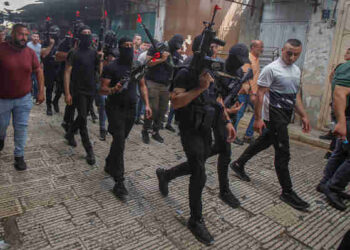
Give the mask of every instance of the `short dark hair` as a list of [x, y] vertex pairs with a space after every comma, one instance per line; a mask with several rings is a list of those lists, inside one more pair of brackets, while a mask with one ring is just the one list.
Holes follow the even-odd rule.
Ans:
[[16, 31], [16, 30], [20, 28], [24, 28], [28, 29], [28, 28], [25, 24], [21, 23], [16, 23], [18, 24], [13, 25], [12, 29], [12, 33]]
[[300, 47], [302, 46], [302, 42], [300, 40], [296, 39], [288, 39], [285, 44], [285, 45], [288, 44], [292, 45], [294, 47]]

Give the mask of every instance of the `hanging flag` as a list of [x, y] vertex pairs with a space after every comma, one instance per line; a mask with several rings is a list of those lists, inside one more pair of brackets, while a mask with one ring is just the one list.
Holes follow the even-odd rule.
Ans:
[[80, 10], [76, 11], [76, 17], [80, 17], [80, 11], [78, 11]]

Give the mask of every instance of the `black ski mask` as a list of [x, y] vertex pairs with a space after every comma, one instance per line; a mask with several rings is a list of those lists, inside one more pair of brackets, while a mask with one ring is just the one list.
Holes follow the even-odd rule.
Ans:
[[122, 64], [127, 65], [131, 65], [133, 61], [134, 51], [133, 47], [129, 48], [122, 47], [122, 45], [126, 42], [132, 42], [132, 39], [128, 37], [123, 37], [119, 40], [118, 44], [119, 48], [119, 62]]
[[168, 42], [169, 48], [171, 53], [175, 52], [176, 51], [181, 48], [184, 40], [182, 35], [178, 34], [175, 34]]
[[80, 41], [79, 46], [81, 49], [85, 49], [89, 48], [92, 42], [92, 38], [91, 34], [80, 34]]
[[250, 63], [249, 56], [249, 51], [246, 45], [242, 44], [235, 44], [229, 51], [229, 55], [225, 62], [225, 66], [226, 72], [227, 72], [233, 75], [236, 75], [236, 71], [242, 66], [246, 63]]

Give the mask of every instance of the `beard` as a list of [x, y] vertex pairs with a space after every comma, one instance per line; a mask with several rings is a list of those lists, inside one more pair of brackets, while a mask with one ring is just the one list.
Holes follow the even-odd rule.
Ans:
[[22, 49], [26, 47], [27, 41], [25, 40], [18, 40], [14, 39], [13, 41], [13, 45], [18, 48]]

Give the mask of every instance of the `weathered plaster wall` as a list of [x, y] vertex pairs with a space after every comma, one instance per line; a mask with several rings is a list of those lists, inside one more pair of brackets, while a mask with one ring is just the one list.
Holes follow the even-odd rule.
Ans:
[[324, 91], [327, 83], [328, 73], [328, 66], [332, 45], [333, 36], [334, 36], [335, 27], [331, 27], [328, 22], [321, 20], [322, 13], [322, 9], [320, 6], [315, 14], [314, 12], [311, 17], [307, 39], [306, 53], [302, 75], [302, 89], [303, 101], [310, 120], [312, 127], [316, 128], [318, 119], [320, 115], [321, 105]]
[[[263, 0], [256, 0], [255, 3], [255, 7], [252, 14], [252, 8], [248, 7], [245, 8], [241, 16], [240, 24], [239, 41], [240, 42], [249, 45], [253, 39], [254, 40], [259, 39], [260, 31], [260, 23], [262, 12], [263, 4]], [[250, 0], [248, 4], [253, 4], [254, 1]]]

